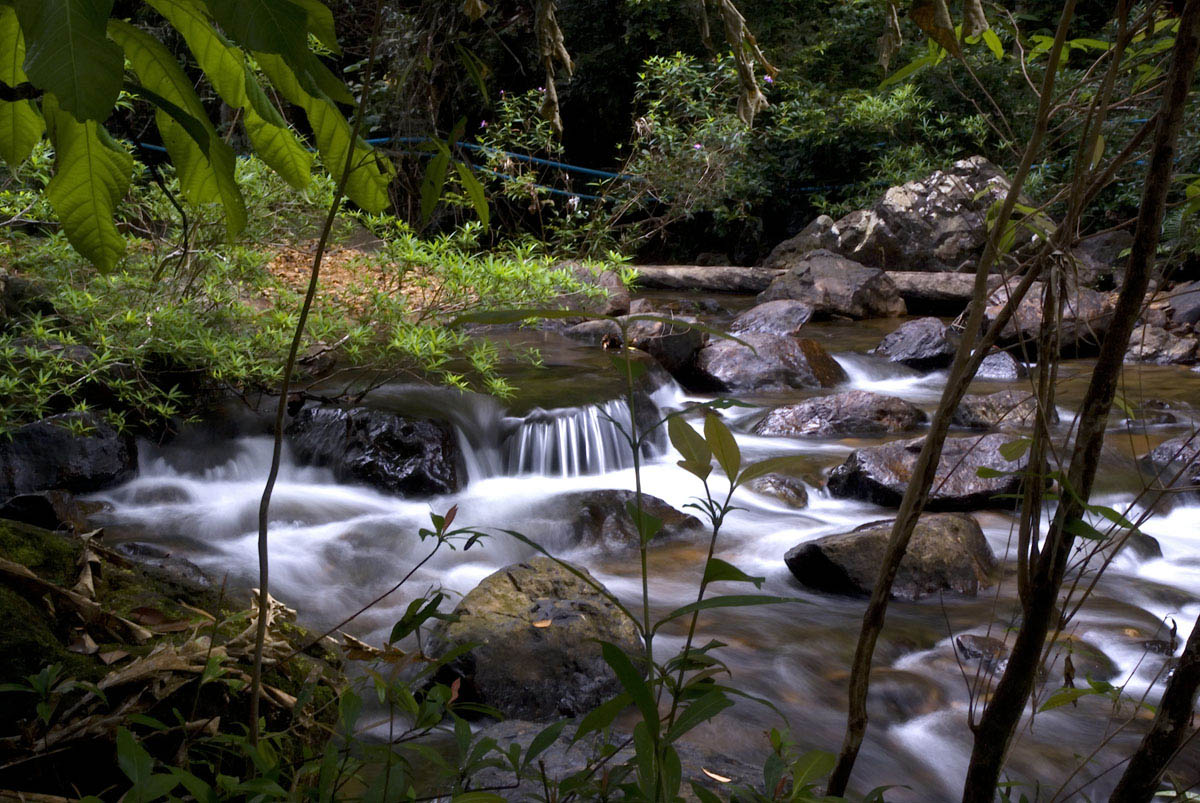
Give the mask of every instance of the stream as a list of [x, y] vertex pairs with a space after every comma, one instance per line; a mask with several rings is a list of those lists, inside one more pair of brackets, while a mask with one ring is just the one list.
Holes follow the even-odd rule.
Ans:
[[[371, 394], [369, 405], [411, 414], [437, 409], [453, 422], [467, 462], [468, 484], [457, 494], [422, 500], [401, 499], [366, 487], [339, 484], [328, 470], [298, 466], [287, 450], [271, 508], [271, 591], [314, 629], [332, 626], [398, 581], [431, 547], [416, 535], [434, 513], [459, 505], [456, 526], [518, 529], [559, 556], [583, 564], [627, 604], [639, 603], [641, 587], [636, 554], [572, 544], [559, 494], [582, 490], [635, 488], [631, 459], [607, 416], [627, 416], [613, 370], [602, 350], [546, 332], [519, 332], [505, 339], [541, 350], [544, 365], [511, 368], [520, 396], [510, 404], [470, 394], [400, 385], [388, 385]], [[893, 510], [828, 496], [820, 489], [821, 477], [867, 439], [817, 440], [757, 437], [749, 432], [763, 410], [736, 406], [723, 411], [747, 462], [783, 454], [803, 456], [809, 507], [796, 511], [771, 498], [739, 489], [718, 545], [717, 555], [766, 580], [762, 592], [798, 598], [798, 603], [705, 613], [701, 621], [702, 639], [719, 638], [736, 687], [776, 703], [801, 746], [837, 751], [844, 728], [845, 687], [865, 600], [813, 592], [797, 584], [784, 564], [784, 552], [802, 542], [893, 516]], [[1183, 500], [1142, 525], [1161, 545], [1162, 557], [1142, 557], [1123, 549], [1066, 631], [1080, 685], [1088, 673], [1124, 687], [1123, 703], [1098, 695], [1025, 719], [1006, 771], [1031, 799], [1105, 799], [1153, 714], [1135, 700], [1156, 701], [1170, 658], [1170, 621], [1177, 623], [1176, 656], [1200, 610], [1200, 502]], [[892, 604], [875, 657], [870, 729], [855, 771], [854, 789], [894, 784], [889, 801], [958, 800], [971, 748], [968, 714], [978, 663], [957, 661], [952, 639], [966, 633], [1003, 636], [1016, 617], [1014, 516], [1004, 511], [975, 513], [997, 557], [1008, 557], [1002, 581], [971, 599], [951, 594]], [[184, 434], [164, 448], [141, 444], [139, 475], [124, 485], [95, 496], [111, 506], [101, 519], [109, 539], [158, 543], [240, 590], [256, 585], [256, 516], [271, 453], [270, 438], [228, 422]], [[901, 320], [808, 323], [804, 333], [823, 342], [850, 378], [836, 390], [861, 389], [902, 397], [932, 412], [944, 385], [945, 373], [921, 373], [866, 354]], [[355, 621], [348, 632], [381, 644], [411, 598], [436, 586], [464, 594], [495, 569], [531, 556], [531, 549], [502, 534], [468, 551], [442, 551], [403, 588]], [[1134, 457], [1194, 426], [1132, 428], [1114, 414], [1093, 501], [1124, 510], [1140, 487]], [[759, 767], [766, 752], [765, 730], [782, 725], [776, 712], [753, 702], [744, 701], [689, 737]], [[650, 551], [651, 604], [658, 615], [694, 600], [706, 544], [673, 541]], [[1127, 366], [1123, 396], [1200, 403], [1200, 373], [1177, 367]], [[679, 457], [661, 438], [643, 467], [644, 490], [680, 509], [702, 489], [698, 481], [675, 464]], [[1064, 439], [1091, 370], [1088, 360], [1063, 363], [1058, 394]], [[663, 411], [702, 399], [667, 381], [652, 396]], [[1058, 649], [1038, 689], [1040, 703], [1063, 683], [1062, 649]], [[794, 391], [740, 399], [769, 407], [831, 391]], [[718, 326], [749, 299], [707, 295], [726, 311], [709, 317]], [[1176, 765], [1187, 777], [1198, 777], [1200, 751], [1190, 745]], [[976, 382], [974, 394], [1030, 385]], [[671, 651], [683, 645], [678, 628], [662, 637]], [[717, 587], [713, 593], [739, 593], [738, 586]]]

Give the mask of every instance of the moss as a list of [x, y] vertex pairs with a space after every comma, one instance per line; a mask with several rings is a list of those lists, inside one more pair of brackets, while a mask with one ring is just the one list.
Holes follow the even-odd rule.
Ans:
[[0, 682], [16, 682], [50, 664], [58, 663], [63, 665], [65, 675], [81, 678], [93, 678], [96, 674], [93, 659], [67, 651], [57, 624], [44, 609], [39, 610], [34, 603], [9, 588], [0, 586], [0, 620], [6, 624], [0, 629]]
[[77, 566], [81, 550], [81, 544], [78, 539], [16, 522], [0, 519], [0, 557], [26, 566], [41, 578], [57, 584], [69, 586], [73, 584], [78, 573]]

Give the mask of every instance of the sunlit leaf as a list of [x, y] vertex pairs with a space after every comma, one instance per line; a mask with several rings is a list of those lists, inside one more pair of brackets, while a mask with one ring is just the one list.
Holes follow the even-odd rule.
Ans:
[[[11, 167], [23, 162], [43, 135], [45, 128], [41, 115], [32, 99], [12, 102], [0, 101], [0, 157]], [[24, 41], [15, 11], [11, 6], [0, 5], [0, 81], [14, 88], [28, 80], [22, 68], [25, 52]]]

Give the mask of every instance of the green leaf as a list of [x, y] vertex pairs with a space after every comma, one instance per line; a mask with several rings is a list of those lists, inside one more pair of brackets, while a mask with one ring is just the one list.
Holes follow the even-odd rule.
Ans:
[[261, 53], [256, 59], [277, 90], [290, 102], [304, 109], [324, 165], [335, 179], [340, 181], [349, 153], [353, 154], [346, 186], [346, 194], [356, 205], [369, 212], [381, 212], [391, 204], [388, 189], [394, 170], [390, 163], [360, 139], [352, 143], [350, 126], [332, 100], [315, 97], [301, 86], [294, 72], [280, 57]]
[[45, 96], [43, 108], [55, 149], [55, 174], [46, 186], [46, 194], [72, 246], [103, 272], [111, 271], [124, 253], [126, 243], [112, 220], [116, 207], [128, 191], [134, 163], [132, 157], [117, 144], [98, 123], [92, 120], [82, 123], [58, 106], [53, 96]]
[[114, 0], [14, 0], [26, 47], [24, 70], [32, 84], [56, 97], [59, 107], [68, 112], [79, 122], [106, 120], [115, 104], [123, 81], [124, 62], [120, 48], [106, 37], [106, 27]]
[[814, 750], [803, 755], [791, 765], [794, 786], [801, 788], [826, 776], [833, 770], [837, 758], [831, 753], [824, 751]]
[[1094, 688], [1075, 688], [1065, 687], [1054, 692], [1038, 710], [1043, 712], [1052, 710], [1074, 702], [1086, 696], [1108, 693], [1109, 689], [1098, 690]]
[[689, 781], [690, 785], [695, 796], [702, 803], [723, 803], [722, 799], [716, 794], [702, 786], [696, 781]]
[[741, 459], [740, 450], [731, 432], [717, 414], [707, 414], [704, 419], [705, 439], [723, 470], [731, 482], [735, 481], [741, 465]]
[[213, 17], [228, 36], [248, 51], [282, 55], [292, 64], [299, 64], [308, 52], [307, 37], [308, 14], [303, 8], [289, 0], [205, 0]]
[[502, 325], [520, 323], [530, 319], [553, 319], [591, 317], [572, 310], [540, 308], [530, 308], [528, 309], [486, 310], [460, 315], [453, 320], [450, 325], [455, 326], [467, 324], [496, 325]]
[[713, 582], [723, 581], [732, 582], [745, 582], [754, 584], [757, 588], [761, 588], [766, 578], [751, 576], [726, 561], [713, 557], [707, 562], [704, 573], [702, 582], [706, 585]]
[[905, 80], [926, 67], [932, 65], [935, 61], [934, 57], [927, 55], [918, 58], [896, 71], [884, 79], [879, 85], [878, 89], [883, 89], [893, 84], [901, 82]]
[[807, 602], [801, 598], [783, 597], [767, 595], [727, 595], [707, 598], [698, 602], [689, 604], [673, 610], [655, 624], [654, 630], [658, 629], [661, 625], [678, 618], [700, 611], [718, 608], [741, 607], [801, 602]]
[[809, 467], [812, 463], [808, 458], [801, 456], [783, 456], [781, 457], [769, 458], [747, 466], [738, 477], [738, 481], [743, 484], [752, 480], [774, 473], [785, 473]]
[[1001, 456], [1007, 461], [1012, 462], [1017, 460], [1027, 452], [1032, 444], [1032, 440], [1028, 438], [1018, 438], [1018, 439], [1004, 443], [998, 449]]
[[626, 692], [619, 695], [595, 708], [583, 717], [572, 739], [572, 745], [589, 733], [607, 728], [619, 713], [632, 704], [633, 700], [632, 696]]
[[161, 797], [179, 784], [179, 779], [173, 775], [153, 775], [154, 760], [150, 755], [136, 740], [130, 731], [123, 727], [118, 729], [117, 738], [117, 759], [119, 768], [132, 781], [132, 787], [123, 799], [132, 803], [148, 803]]
[[669, 419], [668, 424], [668, 435], [673, 446], [684, 458], [687, 463], [697, 466], [710, 466], [712, 458], [712, 450], [709, 444], [691, 425], [680, 417], [676, 416]]
[[1087, 540], [1103, 541], [1107, 536], [1085, 521], [1081, 519], [1070, 519], [1065, 523], [1064, 528], [1067, 532]]
[[[192, 86], [173, 55], [159, 42], [142, 31], [123, 21], [111, 20], [108, 34], [120, 46], [143, 87], [179, 108], [161, 107], [156, 111], [156, 123], [175, 168], [185, 197], [193, 204], [221, 203], [225, 213], [226, 227], [230, 237], [234, 237], [244, 229], [246, 222], [245, 204], [235, 177], [235, 159], [232, 149], [217, 134]], [[202, 125], [206, 136], [201, 140], [195, 128]], [[191, 123], [179, 115], [179, 110], [197, 121]]]
[[161, 14], [182, 36], [198, 65], [225, 103], [233, 107], [243, 107], [247, 104], [246, 87], [246, 68], [242, 54], [228, 43], [213, 27], [202, 4], [197, 0], [145, 0], [148, 4]]
[[531, 742], [526, 752], [522, 763], [527, 766], [534, 759], [552, 745], [558, 738], [568, 721], [561, 720], [547, 727], [537, 734]]
[[506, 803], [506, 798], [493, 792], [472, 791], [454, 795], [451, 799], [451, 803]]
[[319, 0], [290, 0], [295, 4], [301, 6], [306, 14], [306, 29], [323, 45], [335, 54], [341, 54], [341, 49], [336, 34], [333, 14], [329, 7]]
[[[45, 126], [41, 115], [32, 99], [13, 102], [0, 101], [0, 156], [10, 167], [14, 167], [25, 160], [44, 133]], [[0, 4], [0, 82], [14, 87], [26, 82], [27, 78], [22, 68], [25, 52], [24, 40], [14, 8]]]
[[728, 698], [723, 692], [714, 690], [709, 692], [687, 705], [682, 711], [666, 735], [667, 741], [673, 742], [695, 727], [713, 718], [727, 708], [733, 705], [733, 701]]
[[639, 536], [640, 542], [643, 546], [651, 541], [656, 534], [662, 529], [664, 523], [662, 519], [649, 513], [643, 508], [639, 508], [634, 498], [625, 503], [626, 509], [634, 523]]
[[990, 28], [982, 32], [982, 40], [997, 60], [1003, 60], [1005, 53], [1003, 45], [995, 31]]
[[443, 193], [444, 185], [451, 157], [449, 149], [442, 143], [438, 143], [439, 149], [427, 165], [420, 188], [420, 218], [423, 225], [428, 224], [437, 205]]
[[462, 162], [455, 162], [455, 166], [464, 189], [472, 203], [478, 218], [483, 227], [487, 228], [490, 220], [488, 203], [484, 189], [472, 172], [470, 166]]
[[635, 667], [630, 659], [621, 648], [609, 642], [601, 641], [602, 655], [605, 661], [614, 672], [625, 691], [629, 694], [642, 716], [643, 720], [654, 736], [658, 734], [660, 727], [659, 713], [654, 697], [641, 672]]
[[1001, 471], [990, 467], [982, 466], [976, 469], [976, 476], [983, 479], [991, 479], [1009, 476], [1012, 472]]
[[255, 153], [290, 185], [297, 189], [304, 189], [310, 184], [313, 156], [300, 142], [291, 130], [266, 122], [251, 106], [243, 109], [243, 124]]

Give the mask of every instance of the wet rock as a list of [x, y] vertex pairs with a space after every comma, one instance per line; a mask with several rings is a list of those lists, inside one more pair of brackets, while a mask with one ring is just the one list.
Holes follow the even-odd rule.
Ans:
[[1140, 458], [1139, 462], [1145, 472], [1156, 478], [1157, 482], [1168, 486], [1181, 485], [1191, 486], [1200, 484], [1200, 438], [1186, 435], [1165, 441]]
[[782, 474], [772, 473], [752, 480], [746, 484], [748, 490], [761, 495], [774, 497], [791, 508], [800, 509], [807, 507], [808, 503], [808, 493], [804, 483], [797, 478]]
[[836, 250], [838, 238], [833, 219], [826, 215], [820, 215], [794, 236], [780, 243], [772, 250], [763, 263], [763, 268], [776, 269], [788, 269], [799, 259], [816, 250]]
[[[982, 157], [976, 156], [956, 162], [947, 170], [937, 171], [922, 179], [891, 188], [869, 209], [850, 213], [835, 224], [838, 241], [836, 251], [863, 264], [892, 270], [954, 272], [970, 267], [982, 251], [987, 235], [987, 209], [1007, 194], [1009, 182], [1000, 169]], [[1018, 249], [1029, 239], [1028, 232], [1021, 231]]]
[[[1061, 351], [1068, 354], [1095, 349], [1106, 331], [1111, 321], [1113, 306], [1109, 296], [1084, 287], [1076, 287], [1067, 290], [1062, 313], [1062, 322], [1058, 329]], [[1004, 347], [1022, 347], [1030, 353], [1035, 352], [1042, 319], [1044, 283], [1034, 282], [1000, 333], [999, 342]], [[1009, 288], [1001, 285], [989, 296], [985, 313], [986, 325], [990, 325], [1009, 298]]]
[[963, 634], [955, 637], [955, 645], [960, 656], [964, 659], [970, 661], [979, 661], [986, 673], [999, 673], [1004, 671], [1011, 650], [1002, 640], [989, 636], [977, 634]]
[[[990, 576], [995, 569], [995, 559], [979, 525], [972, 517], [960, 514], [923, 515], [919, 520], [894, 582], [892, 593], [897, 598], [916, 600], [926, 595], [946, 591], [972, 596], [990, 583]], [[869, 594], [873, 589], [884, 558], [893, 523], [886, 521], [864, 525], [850, 532], [827, 536], [798, 545], [785, 555], [785, 562], [792, 573], [802, 584], [818, 590], [844, 594]]]
[[119, 543], [115, 548], [116, 552], [136, 563], [146, 572], [160, 582], [166, 582], [191, 590], [201, 590], [213, 588], [214, 584], [211, 578], [195, 564], [185, 559], [173, 556], [170, 551], [158, 545], [141, 542], [132, 541]]
[[704, 344], [704, 334], [690, 324], [698, 323], [695, 318], [680, 316], [669, 322], [661, 320], [635, 320], [629, 326], [628, 345], [649, 353], [672, 375], [682, 377], [690, 372], [696, 355]]
[[9, 498], [0, 505], [0, 518], [20, 522], [46, 530], [63, 530], [79, 533], [90, 531], [88, 517], [104, 509], [104, 504], [96, 502], [82, 502], [69, 493], [61, 490], [51, 490], [29, 494], [20, 494]]
[[340, 481], [364, 483], [392, 493], [408, 496], [426, 496], [450, 493], [459, 489], [462, 481], [461, 458], [454, 435], [448, 424], [427, 419], [410, 418], [364, 408], [306, 407], [297, 414], [287, 429], [289, 443], [300, 463], [329, 467]]
[[[1006, 390], [986, 395], [965, 395], [950, 420], [953, 426], [978, 430], [1032, 428], [1037, 421], [1037, 400], [1035, 395], [1027, 391]], [[1048, 424], [1056, 424], [1060, 418], [1053, 407], [1045, 411]]]
[[801, 301], [810, 306], [817, 317], [841, 316], [857, 319], [876, 317], [894, 317], [903, 315], [907, 311], [896, 287], [883, 270], [867, 267], [826, 250], [819, 250], [805, 256], [774, 280], [757, 299], [762, 302], [786, 299]]
[[1180, 364], [1189, 364], [1196, 361], [1198, 342], [1196, 338], [1177, 336], [1157, 326], [1149, 325], [1140, 325], [1132, 332], [1124, 360], [1127, 363], [1152, 363], [1161, 365]]
[[637, 266], [638, 284], [643, 287], [652, 289], [685, 290], [726, 293], [758, 293], [766, 289], [779, 271], [750, 267], [724, 266]]
[[753, 333], [738, 336], [745, 344], [729, 340], [715, 340], [700, 350], [696, 357], [697, 379], [700, 387], [724, 391], [737, 391], [830, 387], [846, 380], [845, 372], [820, 344], [812, 340]]
[[800, 301], [781, 299], [760, 304], [738, 315], [730, 324], [728, 328], [729, 332], [736, 335], [747, 333], [761, 333], [779, 336], [798, 336], [803, 326], [812, 317], [813, 311], [811, 307]]
[[19, 427], [7, 439], [0, 437], [0, 500], [15, 495], [55, 489], [79, 493], [91, 492], [115, 485], [131, 477], [137, 469], [137, 451], [132, 435], [119, 433], [110, 425], [92, 413], [65, 413]]
[[1177, 285], [1169, 291], [1167, 304], [1171, 321], [1174, 325], [1194, 325], [1200, 323], [1200, 281], [1194, 281]]
[[926, 421], [926, 414], [918, 407], [902, 399], [861, 390], [856, 390], [827, 396], [811, 398], [797, 404], [772, 409], [753, 429], [757, 434], [769, 436], [812, 437], [872, 436], [902, 432], [914, 429]]
[[602, 657], [599, 642], [605, 640], [632, 654], [642, 649], [635, 627], [607, 597], [551, 559], [538, 556], [526, 562], [510, 565], [485, 578], [455, 607], [456, 621], [439, 623], [430, 638], [430, 655], [438, 656], [459, 645], [473, 643], [477, 645], [448, 665], [445, 679], [461, 678], [460, 698], [495, 707], [509, 718], [544, 720], [584, 714], [622, 691], [621, 685]]
[[933, 370], [949, 366], [957, 350], [958, 338], [951, 328], [935, 317], [927, 317], [906, 322], [883, 338], [873, 352], [892, 361], [920, 370]]
[[1131, 416], [1121, 423], [1126, 426], [1138, 427], [1159, 426], [1168, 426], [1184, 423], [1192, 420], [1194, 415], [1194, 409], [1185, 403], [1158, 399], [1145, 399], [1130, 410]]
[[1028, 370], [1025, 365], [1006, 352], [999, 350], [992, 350], [981, 362], [975, 378], [979, 380], [990, 381], [1012, 382], [1028, 377]]
[[[997, 496], [1017, 494], [1020, 487], [1020, 474], [1025, 468], [1028, 456], [1024, 453], [1015, 460], [1007, 460], [1000, 452], [1000, 448], [1014, 439], [1010, 435], [993, 434], [980, 437], [947, 438], [935, 476], [926, 510], [967, 510], [1013, 507], [1014, 499]], [[854, 498], [885, 506], [897, 507], [911, 478], [924, 438], [917, 438], [857, 449], [830, 474], [827, 487], [833, 496], [839, 498]], [[998, 477], [978, 477], [978, 468], [987, 468], [1007, 473]]]
[[[628, 506], [635, 504], [636, 493], [624, 490], [599, 490], [564, 494], [553, 498], [553, 507], [560, 510], [569, 517], [570, 543], [574, 545], [628, 548], [636, 548], [641, 540]], [[701, 521], [696, 517], [682, 512], [655, 496], [642, 494], [642, 511], [663, 521], [663, 527], [655, 537], [655, 541], [681, 538], [698, 538], [707, 531]]]
[[589, 320], [567, 327], [563, 332], [564, 336], [594, 345], [599, 345], [604, 342], [606, 338], [614, 337], [620, 339], [620, 328], [615, 321], [603, 319], [601, 320]]

